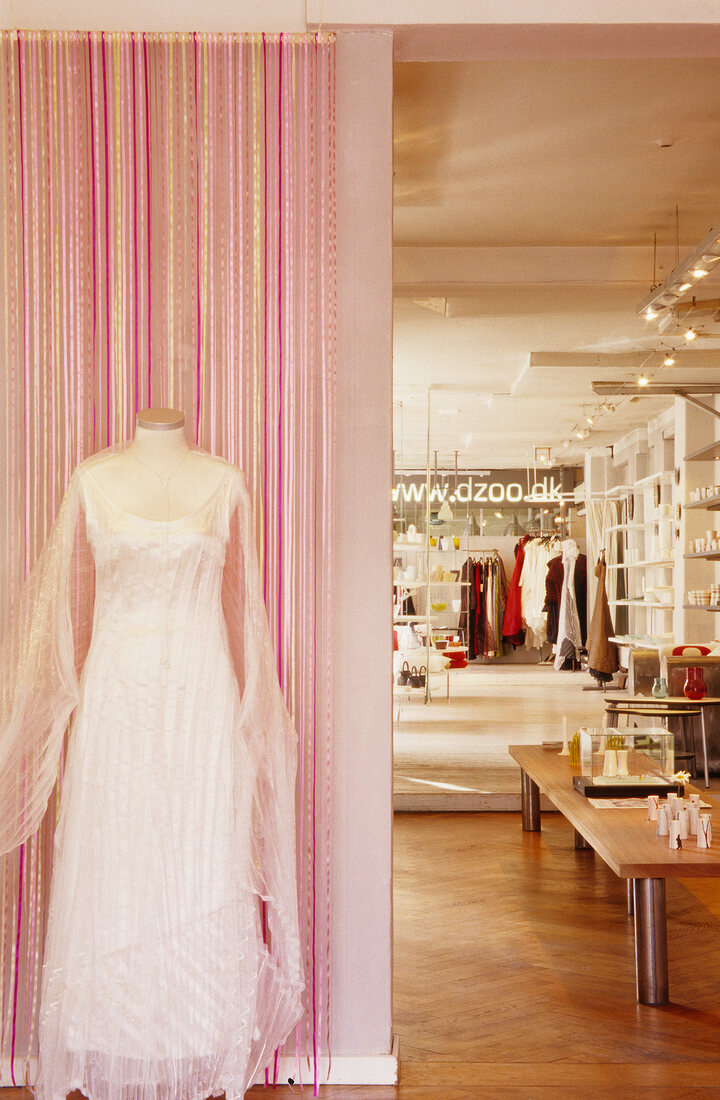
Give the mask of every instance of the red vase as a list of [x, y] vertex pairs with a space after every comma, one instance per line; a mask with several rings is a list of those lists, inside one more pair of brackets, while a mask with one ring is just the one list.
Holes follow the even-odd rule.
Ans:
[[707, 694], [707, 690], [704, 680], [702, 667], [687, 667], [687, 678], [683, 689], [685, 697], [691, 700], [700, 700]]

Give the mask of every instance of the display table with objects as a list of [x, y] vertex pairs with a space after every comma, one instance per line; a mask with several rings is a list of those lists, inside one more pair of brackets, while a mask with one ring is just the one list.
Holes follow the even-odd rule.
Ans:
[[[665, 889], [665, 878], [714, 877], [720, 876], [720, 840], [714, 840], [708, 849], [696, 849], [694, 836], [680, 851], [669, 849], [667, 837], [656, 836], [654, 823], [648, 822], [647, 808], [599, 808], [572, 786], [574, 777], [580, 775], [580, 767], [570, 767], [568, 757], [560, 755], [558, 746], [509, 746], [508, 752], [521, 768], [522, 827], [524, 831], [541, 831], [540, 796], [541, 792], [574, 828], [576, 848], [592, 848], [618, 876], [631, 882], [634, 914], [637, 1001], [650, 1006], [668, 1002], [668, 976]], [[686, 794], [701, 792], [689, 784], [685, 788]]]
[[[690, 699], [682, 695], [667, 696], [660, 698], [644, 695], [632, 695], [625, 692], [609, 692], [604, 695], [609, 727], [616, 727], [620, 716], [625, 716], [629, 723], [631, 716], [654, 716], [666, 721], [673, 717], [679, 718], [685, 748], [692, 743], [692, 749], [684, 754], [691, 756], [695, 765], [697, 758], [694, 717], [699, 713], [702, 744], [703, 766], [705, 788], [709, 787], [709, 773], [705, 708], [720, 706], [720, 698], [707, 695], [700, 699]], [[688, 719], [690, 737], [688, 738]]]

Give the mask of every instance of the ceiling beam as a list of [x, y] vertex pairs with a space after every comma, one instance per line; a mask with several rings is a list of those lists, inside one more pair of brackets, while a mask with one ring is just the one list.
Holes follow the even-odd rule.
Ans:
[[[597, 246], [420, 247], [397, 246], [393, 249], [394, 281], [396, 289], [403, 287], [416, 288], [425, 284], [438, 286], [527, 285], [558, 284], [636, 286], [646, 292], [652, 281], [653, 265], [652, 244], [645, 246]], [[674, 247], [659, 247], [657, 269], [662, 277], [674, 268]]]
[[617, 396], [630, 394], [637, 397], [660, 396], [678, 396], [683, 397], [689, 394], [720, 394], [720, 383], [686, 383], [670, 382], [666, 383], [652, 382], [640, 388], [635, 381], [630, 382], [622, 381], [593, 381], [591, 385], [594, 392], [599, 396]]
[[[563, 352], [531, 352], [529, 359], [529, 368], [606, 369], [637, 371], [647, 364], [649, 353], [646, 351], [626, 353], [585, 353]], [[720, 350], [683, 347], [681, 351], [683, 369], [709, 369], [716, 370], [720, 364]], [[660, 362], [665, 356], [666, 349], [652, 354]]]

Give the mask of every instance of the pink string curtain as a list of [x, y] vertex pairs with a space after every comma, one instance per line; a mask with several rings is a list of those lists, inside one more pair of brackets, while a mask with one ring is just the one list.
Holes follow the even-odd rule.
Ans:
[[[132, 435], [137, 410], [150, 405], [182, 408], [197, 443], [243, 467], [254, 503], [262, 576], [280, 677], [300, 739], [297, 816], [299, 886], [307, 981], [306, 1016], [296, 1035], [296, 1080], [309, 1075], [318, 1086], [318, 1052], [330, 1049], [329, 991], [331, 666], [333, 397], [335, 364], [334, 47], [332, 36], [19, 32], [0, 33], [0, 163], [2, 344], [0, 594], [12, 615], [14, 596], [43, 543], [71, 471], [87, 455]], [[42, 828], [0, 868], [0, 962], [3, 997], [0, 1026], [3, 1084], [25, 1082], [37, 1033], [37, 998], [54, 831], [62, 774]]]

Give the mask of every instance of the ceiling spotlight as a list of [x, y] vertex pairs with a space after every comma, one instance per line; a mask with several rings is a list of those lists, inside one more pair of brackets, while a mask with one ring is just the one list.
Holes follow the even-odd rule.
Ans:
[[585, 439], [588, 433], [583, 429], [580, 429], [575, 432], [577, 438], [581, 440]]
[[697, 337], [697, 333], [690, 327], [684, 334], [684, 338], [688, 341], [694, 341]]
[[667, 313], [667, 308], [673, 305], [676, 300], [693, 287], [693, 281], [704, 277], [720, 259], [720, 224], [712, 228], [704, 239], [674, 268], [661, 285], [654, 287], [637, 306], [637, 314], [652, 320], [655, 312]]
[[503, 513], [499, 511], [496, 511], [494, 514], [496, 518], [501, 519], [503, 518]]
[[676, 360], [672, 356], [668, 354], [665, 358], [663, 362], [663, 366], [669, 367], [675, 364]]
[[658, 312], [650, 305], [645, 312], [645, 320], [651, 321], [657, 318]]
[[567, 450], [568, 449], [570, 445], [570, 441], [568, 440], [564, 440], [562, 444], [563, 449]]
[[594, 422], [594, 418], [590, 415], [587, 415], [585, 418], [588, 425], [592, 426]]
[[637, 382], [638, 386], [648, 386], [649, 380], [646, 376], [642, 375], [638, 377]]

